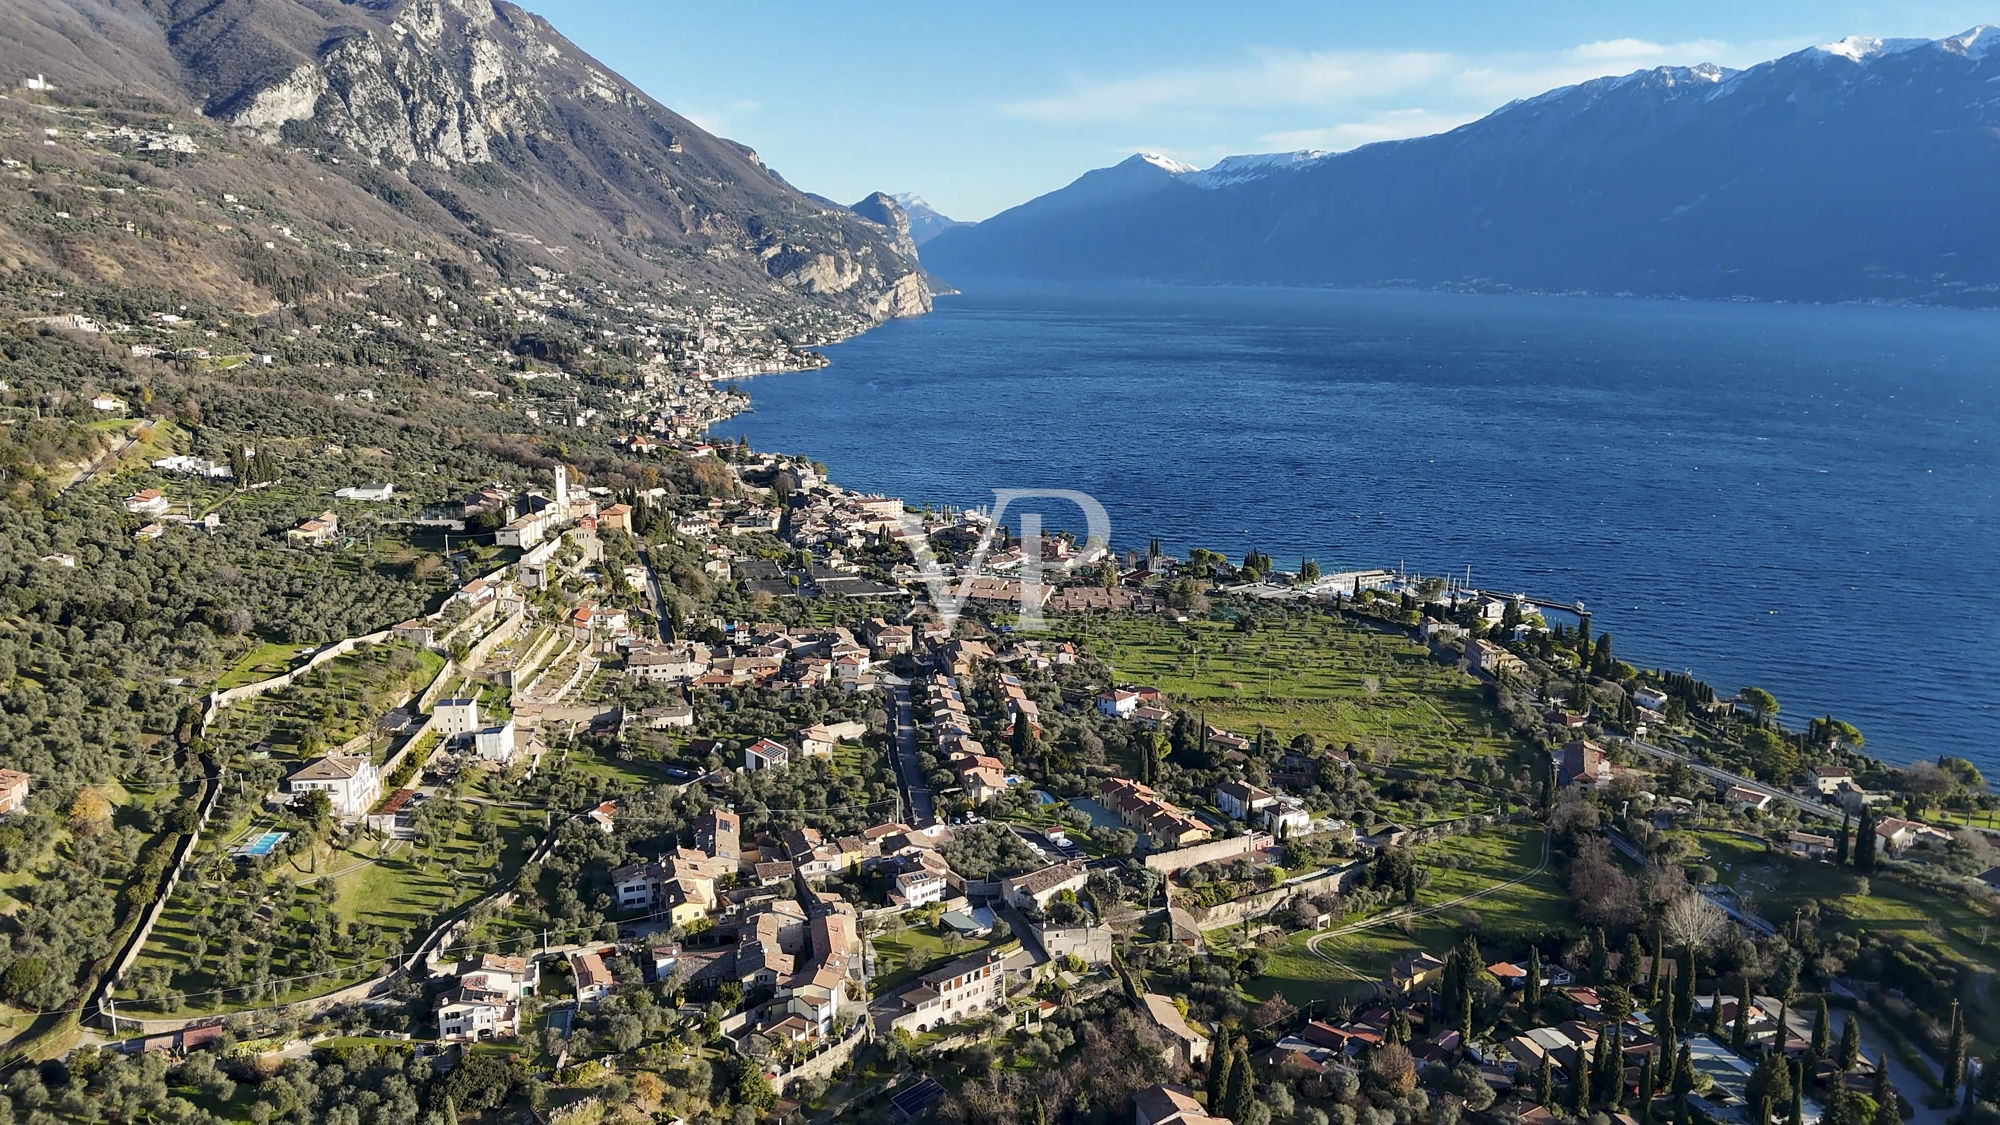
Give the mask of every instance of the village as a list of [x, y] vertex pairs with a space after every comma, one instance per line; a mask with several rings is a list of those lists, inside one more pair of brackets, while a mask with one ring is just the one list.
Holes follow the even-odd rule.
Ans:
[[[1866, 766], [1819, 763], [1780, 784], [1688, 762], [1644, 737], [1744, 711], [1678, 684], [1637, 685], [1614, 706], [1547, 675], [1549, 626], [1519, 600], [1456, 591], [1405, 617], [1436, 584], [1377, 570], [1316, 579], [1252, 573], [1227, 582], [1159, 554], [1137, 558], [1053, 535], [1040, 544], [1035, 594], [1060, 623], [1052, 633], [1010, 633], [1025, 552], [980, 512], [909, 511], [899, 499], [847, 493], [807, 462], [709, 442], [685, 406], [636, 412], [634, 450], [654, 445], [728, 472], [737, 497], [659, 511], [662, 495], [609, 496], [556, 467], [547, 488], [488, 489], [424, 512], [429, 522], [489, 532], [505, 564], [467, 581], [434, 612], [353, 641], [430, 653], [445, 667], [341, 748], [291, 762], [225, 849], [253, 869], [299, 855], [300, 838], [369, 837], [382, 854], [432, 832], [425, 811], [470, 798], [496, 811], [584, 754], [608, 759], [695, 812], [660, 827], [617, 796], [516, 825], [526, 863], [590, 846], [584, 877], [605, 889], [603, 940], [506, 917], [517, 891], [497, 886], [426, 936], [400, 968], [325, 975], [343, 988], [283, 1005], [290, 1018], [351, 1003], [385, 1015], [418, 985], [437, 1045], [530, 1042], [558, 1071], [572, 1064], [567, 1041], [633, 989], [658, 989], [756, 1075], [781, 1108], [896, 1059], [944, 1059], [994, 1037], [1021, 1042], [1122, 997], [1162, 1079], [1134, 1095], [1136, 1121], [1194, 1124], [1251, 1119], [1234, 1082], [1325, 1092], [1359, 1080], [1397, 1091], [1432, 1073], [1467, 1111], [1509, 1104], [1521, 1120], [1698, 1115], [1710, 1121], [1768, 1122], [1798, 1101], [1889, 1105], [1882, 1030], [1829, 1047], [1829, 1024], [1763, 975], [1703, 962], [1717, 946], [1775, 940], [1750, 891], [1711, 879], [1637, 891], [1686, 932], [1592, 915], [1547, 870], [1555, 846], [1577, 851], [1612, 805], [1645, 809], [1600, 829], [1621, 862], [1656, 871], [1671, 838], [1759, 840], [1771, 860], [1842, 868], [1964, 848], [1958, 832], [1877, 811], [1900, 794], [1861, 788]], [[1456, 799], [1402, 797], [1384, 749], [1211, 722], [1231, 707], [1193, 687], [1134, 682], [1105, 661], [1102, 628], [1153, 639], [1228, 604], [1220, 635], [1345, 617], [1407, 629], [1406, 649], [1475, 696], [1543, 683], [1527, 729], [1479, 743]], [[142, 939], [111, 1022], [136, 1049], [186, 1051], [244, 1018], [157, 1010], [173, 970]], [[878, 770], [885, 798], [835, 817], [731, 808], [741, 786]], [[1540, 856], [1438, 906], [1423, 904], [1428, 845], [1516, 839]], [[1547, 928], [1445, 931], [1439, 945], [1379, 941], [1526, 882]], [[905, 1117], [972, 1093], [923, 1064], [883, 1072], [880, 1090]], [[1220, 1007], [1191, 1003], [1182, 983], [1201, 961], [1276, 982]], [[304, 667], [215, 694], [216, 726], [325, 659], [351, 659], [353, 645], [327, 645]], [[820, 721], [748, 730], [724, 717], [766, 696], [815, 701]], [[332, 508], [284, 533], [295, 550], [339, 550], [341, 519]], [[230, 467], [176, 458], [157, 472], [230, 480]], [[966, 613], [948, 624], [925, 578], [950, 582]], [[134, 516], [173, 518], [157, 487], [127, 499]], [[1079, 767], [1055, 754], [1058, 724], [1097, 764]], [[348, 504], [387, 500], [391, 484], [337, 497]]]

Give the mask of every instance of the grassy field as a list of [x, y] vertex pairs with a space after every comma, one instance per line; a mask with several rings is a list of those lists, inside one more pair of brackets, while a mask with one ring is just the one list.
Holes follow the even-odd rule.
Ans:
[[1317, 611], [1296, 611], [1270, 619], [1254, 633], [1240, 633], [1228, 622], [1203, 620], [1180, 624], [1152, 614], [1062, 620], [1059, 624], [1113, 666], [1118, 683], [1157, 685], [1176, 707], [1199, 710], [1213, 724], [1252, 738], [1261, 727], [1282, 741], [1307, 732], [1322, 745], [1355, 747], [1372, 753], [1374, 761], [1421, 769], [1463, 760], [1466, 755], [1509, 756], [1526, 752], [1487, 708], [1480, 685], [1466, 673], [1435, 661], [1419, 643], [1401, 636], [1378, 633]]
[[[1858, 894], [1864, 877], [1852, 869], [1769, 851], [1759, 844], [1724, 831], [1691, 832], [1695, 845], [1718, 874], [1720, 883], [1735, 892], [1756, 913], [1781, 927], [1809, 902], [1820, 904], [1822, 927], [1856, 936], [1894, 933], [1945, 958], [1969, 964], [1986, 977], [1986, 987], [1993, 987], [2000, 968], [2000, 909], [1977, 909], [1971, 902], [1937, 893], [1882, 871], [1866, 876], [1868, 895]], [[1968, 1011], [1978, 1037], [1987, 1042], [2000, 1041], [2000, 1012], [1987, 1005], [1973, 1005]]]
[[[1570, 900], [1553, 875], [1545, 870], [1514, 886], [1500, 886], [1531, 873], [1542, 861], [1542, 833], [1538, 827], [1509, 826], [1432, 843], [1418, 850], [1418, 858], [1431, 872], [1431, 881], [1418, 892], [1417, 908], [1437, 912], [1322, 940], [1319, 954], [1308, 948], [1311, 932], [1291, 933], [1282, 944], [1266, 950], [1266, 970], [1247, 990], [1260, 1001], [1279, 991], [1295, 1004], [1363, 996], [1403, 955], [1420, 949], [1441, 955], [1455, 942], [1459, 923], [1477, 913], [1482, 941], [1509, 945], [1570, 923]], [[1211, 931], [1210, 944], [1234, 942], [1234, 931]], [[1360, 914], [1333, 921], [1334, 928], [1364, 920]], [[1443, 905], [1461, 897], [1484, 892], [1482, 897], [1454, 906]]]
[[[280, 756], [302, 757], [301, 740], [309, 729], [317, 732], [322, 753], [368, 731], [369, 725], [405, 694], [419, 692], [433, 681], [445, 663], [441, 655], [405, 642], [396, 641], [361, 648], [323, 664], [293, 683], [222, 710], [210, 737], [239, 747], [268, 739]], [[248, 677], [252, 680], [266, 678], [261, 674]]]
[[[498, 858], [485, 862], [471, 827], [469, 806], [448, 839], [425, 851], [408, 842], [367, 842], [350, 849], [324, 849], [277, 866], [267, 877], [285, 876], [300, 885], [299, 901], [292, 909], [291, 918], [306, 918], [306, 901], [323, 902], [339, 925], [357, 924], [379, 930], [380, 940], [364, 954], [351, 955], [329, 971], [281, 985], [277, 995], [258, 1000], [239, 990], [222, 991], [215, 972], [221, 942], [213, 942], [201, 966], [191, 964], [195, 931], [190, 897], [178, 891], [134, 967], [161, 967], [175, 974], [173, 987], [188, 994], [188, 1006], [180, 1014], [231, 1011], [307, 998], [370, 976], [381, 962], [406, 950], [410, 943], [496, 882], [511, 879], [542, 833], [542, 816], [526, 810], [491, 808], [487, 810], [499, 832]], [[291, 976], [282, 968], [289, 950], [275, 949], [273, 977]], [[136, 997], [121, 992], [120, 1004], [145, 1009]], [[235, 843], [233, 838], [203, 850]]]
[[304, 654], [315, 646], [270, 641], [262, 643], [254, 647], [222, 674], [217, 683], [218, 689], [225, 690], [277, 676], [304, 661]]
[[988, 939], [964, 939], [955, 952], [945, 933], [929, 929], [919, 921], [907, 928], [882, 932], [871, 940], [877, 956], [875, 986], [878, 993], [886, 995], [902, 987], [924, 971], [997, 944]]

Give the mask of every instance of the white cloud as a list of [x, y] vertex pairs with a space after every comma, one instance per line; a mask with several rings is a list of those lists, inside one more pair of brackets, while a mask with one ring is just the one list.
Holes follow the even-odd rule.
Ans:
[[1739, 68], [1810, 44], [1811, 37], [1796, 40], [1737, 43], [1716, 40], [1661, 43], [1635, 38], [1614, 38], [1543, 51], [1475, 54], [1414, 51], [1349, 51], [1253, 50], [1247, 58], [1227, 63], [1073, 82], [1065, 89], [1002, 105], [1006, 115], [1062, 124], [1119, 122], [1171, 127], [1197, 123], [1213, 128], [1236, 126], [1267, 144], [1282, 148], [1350, 148], [1360, 144], [1439, 132], [1473, 120], [1506, 102], [1599, 77], [1666, 65], [1694, 65], [1707, 62]]
[[730, 136], [761, 110], [761, 104], [755, 100], [737, 99], [716, 106], [690, 107], [680, 112], [683, 116], [708, 133], [718, 136]]
[[1423, 136], [1446, 131], [1474, 119], [1475, 115], [1441, 113], [1421, 108], [1408, 108], [1383, 111], [1333, 125], [1265, 133], [1258, 138], [1260, 145], [1275, 151], [1291, 151], [1303, 149], [1344, 150], [1376, 142]]
[[1407, 90], [1447, 75], [1454, 64], [1451, 56], [1439, 52], [1253, 51], [1251, 60], [1237, 65], [1157, 72], [1118, 79], [1082, 81], [1061, 92], [1011, 103], [1002, 108], [1010, 115], [1048, 121], [1104, 121], [1141, 120], [1164, 113], [1182, 114], [1280, 107], [1334, 107], [1356, 98]]

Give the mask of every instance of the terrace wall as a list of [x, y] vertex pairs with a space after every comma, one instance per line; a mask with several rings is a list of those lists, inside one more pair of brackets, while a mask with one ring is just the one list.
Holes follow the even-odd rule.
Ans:
[[1265, 833], [1250, 833], [1243, 836], [1216, 840], [1170, 851], [1150, 853], [1143, 862], [1147, 868], [1167, 874], [1204, 863], [1247, 855], [1272, 845], [1275, 840]]

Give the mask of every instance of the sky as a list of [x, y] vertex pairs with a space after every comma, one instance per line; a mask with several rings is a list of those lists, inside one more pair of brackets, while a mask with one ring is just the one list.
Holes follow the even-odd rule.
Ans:
[[1590, 78], [1661, 65], [1742, 66], [1849, 35], [1938, 38], [2000, 19], [2000, 0], [1700, 0], [1636, 3], [1613, 0], [1236, 0], [1114, 2], [1084, 0], [885, 6], [781, 0], [523, 0], [562, 33], [650, 95], [708, 130], [750, 145], [793, 185], [849, 204], [874, 191], [914, 192], [954, 219], [981, 219], [1139, 151], [1155, 151], [1201, 167], [1233, 153], [1334, 149], [1449, 130], [1514, 99]]

